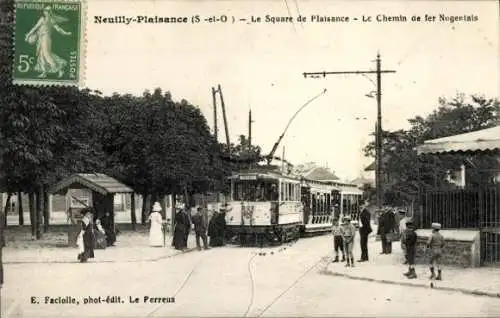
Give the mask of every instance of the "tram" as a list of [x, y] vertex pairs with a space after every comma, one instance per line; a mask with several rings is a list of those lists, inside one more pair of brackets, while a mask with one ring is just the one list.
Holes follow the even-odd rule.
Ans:
[[296, 240], [303, 234], [331, 231], [333, 216], [339, 217], [350, 214], [353, 219], [357, 218], [362, 192], [356, 186], [342, 183], [315, 181], [263, 169], [254, 169], [248, 171], [235, 173], [229, 178], [231, 185], [231, 194], [227, 202], [226, 223], [227, 229], [232, 235], [237, 235], [241, 244], [252, 242], [257, 243], [282, 243]]

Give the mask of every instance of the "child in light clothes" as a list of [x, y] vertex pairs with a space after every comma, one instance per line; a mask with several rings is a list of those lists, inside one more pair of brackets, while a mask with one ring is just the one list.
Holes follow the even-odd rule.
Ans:
[[345, 266], [350, 267], [348, 266], [354, 267], [354, 262], [353, 249], [354, 241], [356, 233], [355, 225], [351, 224], [351, 220], [350, 216], [345, 216], [343, 219], [341, 230], [344, 246], [344, 252], [347, 257], [347, 262]]
[[345, 260], [345, 252], [344, 254], [342, 231], [340, 223], [339, 225], [339, 220], [340, 219], [336, 218], [332, 220], [332, 231], [334, 247], [335, 257], [333, 261], [331, 262], [339, 262], [339, 250], [341, 251], [342, 255], [342, 262], [346, 261]]
[[[440, 232], [441, 227], [441, 223], [432, 223], [431, 227], [433, 228], [432, 233], [428, 241], [427, 246], [431, 251], [430, 268], [431, 274], [430, 279], [442, 280], [442, 275], [441, 277], [442, 272], [440, 268], [440, 263], [442, 255], [442, 250], [445, 244], [444, 238]], [[436, 266], [438, 274], [436, 277], [434, 269]]]

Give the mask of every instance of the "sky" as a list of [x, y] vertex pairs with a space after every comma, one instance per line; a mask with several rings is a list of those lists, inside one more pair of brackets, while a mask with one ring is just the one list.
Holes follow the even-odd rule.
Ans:
[[[248, 133], [248, 110], [252, 109], [252, 140], [268, 153], [295, 112], [310, 99], [324, 91], [328, 91], [303, 109], [291, 124], [277, 152], [281, 156], [284, 147], [286, 159], [296, 164], [312, 161], [329, 167], [343, 180], [353, 180], [373, 160], [363, 156], [362, 148], [375, 137], [371, 136], [376, 120], [376, 99], [364, 96], [376, 89], [374, 75], [333, 75], [317, 79], [305, 78], [301, 73], [319, 71], [351, 71], [374, 70], [377, 51], [381, 56], [383, 69], [397, 71], [382, 76], [382, 129], [391, 130], [409, 127], [407, 119], [419, 115], [426, 115], [436, 108], [439, 96], [452, 97], [458, 92], [482, 94], [493, 98], [499, 96], [499, 9], [497, 1], [318, 1], [294, 0], [230, 1], [88, 0], [87, 13], [86, 86], [110, 94], [114, 92], [140, 94], [147, 89], [152, 90], [158, 87], [171, 92], [175, 100], [185, 99], [201, 108], [212, 130], [213, 126], [213, 111], [211, 87], [221, 84], [225, 103], [231, 142], [236, 142], [239, 135]], [[227, 15], [228, 23], [170, 24], [97, 24], [94, 17], [139, 16], [199, 16], [206, 17]], [[232, 17], [249, 19], [257, 16], [294, 17], [295, 23], [232, 23]], [[361, 22], [363, 16], [375, 18], [379, 14], [408, 17], [407, 22]], [[350, 23], [311, 23], [311, 15], [350, 17]], [[474, 22], [438, 22], [440, 13], [449, 16], [475, 15], [479, 19]], [[410, 22], [413, 15], [424, 18], [426, 14], [438, 16], [435, 22]], [[219, 141], [225, 141], [222, 117], [219, 103]], [[299, 14], [307, 18], [305, 24], [295, 21]]]

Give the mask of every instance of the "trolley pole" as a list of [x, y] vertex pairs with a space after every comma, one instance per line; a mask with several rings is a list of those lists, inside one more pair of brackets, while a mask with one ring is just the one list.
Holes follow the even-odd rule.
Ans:
[[381, 75], [387, 73], [395, 73], [395, 70], [381, 70], [381, 61], [380, 54], [377, 54], [376, 63], [376, 71], [337, 71], [307, 72], [303, 73], [304, 78], [310, 77], [314, 78], [325, 77], [328, 75], [359, 75], [376, 74], [377, 78], [376, 84], [377, 88], [377, 105], [376, 144], [376, 181], [377, 203], [377, 207], [380, 209], [383, 203], [383, 188], [384, 184], [383, 179], [383, 156], [382, 152], [383, 147], [382, 126], [382, 114], [381, 97], [382, 93], [381, 84]]

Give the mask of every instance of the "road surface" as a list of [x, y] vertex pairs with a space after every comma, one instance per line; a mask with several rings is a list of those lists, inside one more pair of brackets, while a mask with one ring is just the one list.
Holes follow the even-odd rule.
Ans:
[[[500, 299], [468, 295], [437, 290], [352, 280], [320, 274], [325, 262], [324, 257], [331, 248], [331, 236], [322, 236], [302, 239], [291, 246], [259, 249], [229, 246], [200, 252], [195, 251], [159, 261], [73, 264], [26, 264], [6, 265], [6, 282], [2, 291], [2, 317], [123, 317], [224, 316], [228, 317], [313, 316], [382, 316], [386, 317], [447, 316], [500, 316]], [[80, 304], [44, 304], [46, 299], [71, 298]], [[109, 300], [119, 300], [119, 303], [102, 303], [109, 295]], [[372, 263], [358, 266], [377, 266]], [[93, 304], [82, 304], [92, 299]]]

